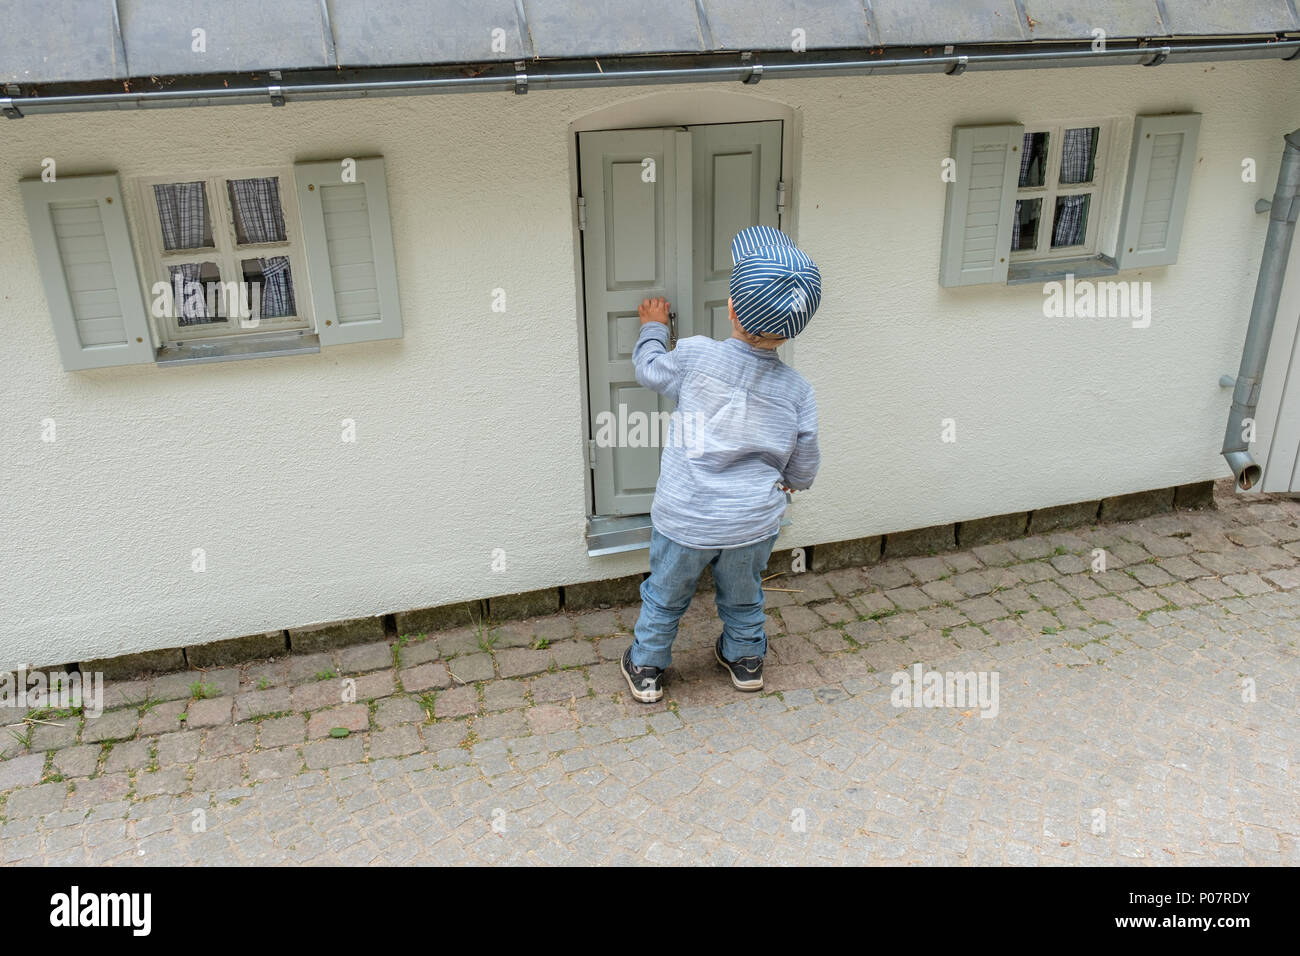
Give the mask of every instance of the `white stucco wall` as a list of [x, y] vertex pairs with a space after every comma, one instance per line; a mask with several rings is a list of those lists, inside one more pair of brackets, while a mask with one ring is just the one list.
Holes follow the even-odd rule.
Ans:
[[[581, 389], [582, 331], [577, 295], [569, 124], [586, 112], [653, 92], [622, 90], [406, 98], [250, 107], [41, 116], [5, 123], [0, 162], [0, 324], [5, 344], [0, 395], [0, 665], [61, 663], [630, 573], [646, 568], [645, 552], [590, 560], [582, 538], [586, 510]], [[795, 348], [795, 363], [816, 385], [822, 416], [823, 472], [803, 496], [782, 546], [837, 540], [1218, 477], [1226, 473], [1217, 453], [1229, 398], [1216, 379], [1236, 368], [1266, 222], [1251, 205], [1272, 191], [1283, 134], [1300, 120], [1296, 65], [1268, 62], [762, 83], [736, 92], [793, 107], [802, 127], [793, 193], [800, 242], [820, 264], [826, 288], [821, 310]], [[163, 369], [151, 365], [65, 374], [59, 361], [16, 182], [53, 156], [60, 175], [115, 170], [123, 177], [365, 155], [386, 157], [405, 331], [403, 340], [329, 348], [323, 354]], [[944, 197], [939, 171], [953, 124], [1177, 111], [1205, 114], [1178, 265], [1120, 277], [1154, 282], [1154, 322], [1142, 331], [1122, 320], [1044, 319], [1041, 286], [940, 288], [937, 280]], [[1241, 183], [1242, 157], [1257, 158], [1259, 184]], [[940, 442], [941, 419], [957, 420], [958, 443]], [[491, 289], [506, 289], [508, 314], [491, 312]], [[357, 422], [358, 442], [340, 443], [343, 418]], [[193, 548], [206, 550], [207, 571], [191, 572]], [[57, 422], [57, 442], [40, 441], [45, 418]], [[507, 571], [491, 571], [494, 548], [506, 551]]]

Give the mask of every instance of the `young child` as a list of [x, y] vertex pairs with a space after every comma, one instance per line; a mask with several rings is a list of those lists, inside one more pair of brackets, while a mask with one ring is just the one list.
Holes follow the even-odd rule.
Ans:
[[633, 697], [647, 703], [659, 701], [680, 618], [690, 604], [703, 568], [711, 566], [722, 629], [714, 655], [739, 690], [756, 691], [763, 687], [762, 667], [767, 648], [761, 578], [777, 536], [789, 491], [810, 488], [820, 463], [815, 397], [810, 383], [778, 358], [775, 348], [803, 330], [821, 301], [820, 273], [812, 260], [772, 226], [746, 227], [733, 240], [728, 304], [733, 337], [721, 342], [702, 335], [682, 339], [668, 352], [670, 306], [663, 298], [647, 299], [639, 307], [641, 329], [633, 355], [637, 382], [677, 402], [671, 428], [685, 432], [665, 441], [651, 515], [650, 576], [641, 585], [642, 606], [633, 641], [620, 663]]

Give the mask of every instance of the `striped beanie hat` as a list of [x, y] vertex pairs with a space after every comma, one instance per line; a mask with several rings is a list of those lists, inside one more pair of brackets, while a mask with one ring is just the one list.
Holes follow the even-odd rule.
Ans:
[[730, 243], [733, 263], [729, 286], [733, 307], [742, 328], [750, 334], [770, 334], [791, 339], [803, 330], [821, 302], [821, 278], [816, 264], [784, 234], [771, 226], [755, 225], [741, 230]]

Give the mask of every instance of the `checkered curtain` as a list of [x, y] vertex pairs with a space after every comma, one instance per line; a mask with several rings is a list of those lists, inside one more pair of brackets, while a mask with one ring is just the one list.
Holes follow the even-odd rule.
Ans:
[[[285, 241], [286, 237], [277, 177], [230, 180], [229, 185], [238, 228], [247, 243], [258, 243]], [[267, 317], [293, 315], [296, 310], [290, 274], [290, 260], [285, 255], [258, 259], [262, 274], [262, 294], [259, 314]]]
[[[1086, 182], [1089, 178], [1089, 167], [1094, 144], [1095, 128], [1065, 129], [1062, 145], [1061, 173], [1059, 182], [1063, 185]], [[1088, 200], [1087, 195], [1059, 197], [1052, 242], [1054, 248], [1083, 244], [1086, 231], [1085, 207]]]
[[[158, 184], [153, 187], [157, 204], [165, 249], [169, 251], [203, 248], [210, 232], [204, 182], [181, 183]], [[210, 321], [204, 295], [195, 294], [201, 271], [200, 262], [168, 266], [180, 325], [193, 325]]]
[[[1023, 139], [1021, 150], [1021, 159], [1018, 185], [1022, 187], [1028, 185], [1028, 176], [1032, 158], [1033, 133], [1025, 133]], [[1020, 225], [1023, 201], [1017, 200], [1015, 206], [1015, 213], [1013, 217], [1011, 249], [1015, 250], [1019, 247], [1020, 233]]]

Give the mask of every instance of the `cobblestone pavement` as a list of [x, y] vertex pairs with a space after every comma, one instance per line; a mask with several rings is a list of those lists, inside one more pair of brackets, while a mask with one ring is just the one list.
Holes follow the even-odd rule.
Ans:
[[[649, 707], [630, 701], [617, 669], [635, 606], [419, 636], [316, 654], [108, 685], [102, 717], [39, 715], [0, 734], [0, 858], [5, 864], [524, 863], [648, 863], [1300, 864], [1300, 717], [1296, 714], [1300, 669], [1300, 501], [1235, 498], [1226, 485], [1216, 488], [1218, 510], [1186, 511], [841, 571], [787, 575], [771, 595], [767, 692], [737, 694], [711, 656], [717, 625], [710, 596], [702, 594], [685, 618], [665, 701]], [[981, 706], [895, 707], [892, 675], [916, 662], [928, 670], [997, 674], [997, 716], [981, 717]], [[1094, 549], [1104, 549], [1108, 570], [1093, 571]]]

